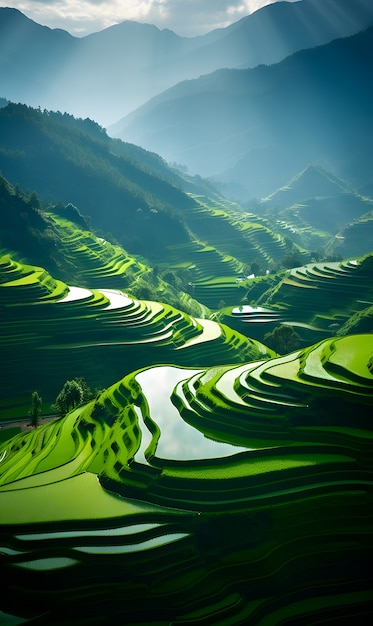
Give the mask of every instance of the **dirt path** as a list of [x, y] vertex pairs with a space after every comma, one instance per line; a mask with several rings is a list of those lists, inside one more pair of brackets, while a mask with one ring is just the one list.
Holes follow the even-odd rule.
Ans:
[[[33, 426], [31, 425], [30, 418], [25, 418], [17, 420], [9, 421], [5, 421], [0, 424], [0, 429], [20, 428], [22, 432], [26, 432], [32, 430]], [[54, 420], [58, 419], [58, 416], [54, 415], [54, 416], [41, 417], [38, 423], [39, 426]]]

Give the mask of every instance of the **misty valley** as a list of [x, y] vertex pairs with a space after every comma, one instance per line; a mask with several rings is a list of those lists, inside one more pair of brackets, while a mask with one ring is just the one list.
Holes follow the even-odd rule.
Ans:
[[0, 8], [0, 573], [0, 625], [66, 625], [306, 625], [368, 623], [372, 612], [372, 563], [373, 251], [372, 51], [373, 5], [369, 0], [303, 0], [269, 4], [227, 27], [190, 39], [148, 24], [127, 21], [81, 38], [36, 23], [14, 8]]

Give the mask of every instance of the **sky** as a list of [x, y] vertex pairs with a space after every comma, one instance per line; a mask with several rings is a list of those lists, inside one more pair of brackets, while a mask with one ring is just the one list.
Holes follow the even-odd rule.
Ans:
[[131, 20], [154, 24], [160, 29], [169, 28], [179, 35], [188, 37], [203, 34], [219, 27], [224, 27], [257, 10], [263, 6], [278, 0], [122, 0], [24, 0], [12, 2], [9, 0], [4, 2], [0, 1], [0, 7], [10, 7], [18, 9], [31, 19], [40, 24], [54, 28], [61, 28], [76, 36], [82, 36], [99, 31], [114, 24], [127, 20]]

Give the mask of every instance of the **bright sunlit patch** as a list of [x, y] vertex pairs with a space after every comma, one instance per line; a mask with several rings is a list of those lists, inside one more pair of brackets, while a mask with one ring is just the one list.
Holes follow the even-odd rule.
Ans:
[[[54, 28], [61, 28], [78, 37], [102, 30], [115, 24], [128, 20], [155, 24], [159, 29], [166, 28], [170, 29], [182, 36], [194, 36], [206, 33], [217, 28], [222, 28], [243, 17], [256, 11], [266, 5], [273, 3], [277, 0], [128, 0], [124, 3], [119, 0], [111, 0], [107, 2], [100, 0], [56, 0], [49, 2], [26, 0], [13, 2], [12, 6], [23, 12], [31, 19], [41, 24]], [[1, 2], [0, 6], [8, 6], [9, 2]], [[297, 0], [286, 0], [292, 2]]]
[[104, 310], [110, 310], [114, 309], [125, 308], [129, 306], [133, 303], [133, 300], [118, 290], [101, 290], [101, 293], [107, 297], [110, 301], [110, 304]]
[[64, 298], [57, 301], [59, 303], [63, 303], [75, 301], [82, 300], [86, 299], [92, 296], [92, 292], [89, 290], [84, 288], [76, 287], [69, 287], [69, 291], [67, 295]]

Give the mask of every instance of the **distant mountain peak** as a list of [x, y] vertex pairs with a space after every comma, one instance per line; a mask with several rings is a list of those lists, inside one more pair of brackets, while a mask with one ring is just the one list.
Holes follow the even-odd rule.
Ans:
[[56, 28], [54, 29], [44, 25], [42, 25], [28, 17], [18, 9], [10, 7], [0, 7], [0, 33], [10, 34], [17, 33], [17, 30], [22, 27], [24, 32], [29, 38], [31, 34], [34, 34], [40, 32], [55, 34], [55, 37], [59, 38], [62, 36], [66, 38], [74, 39], [73, 35], [72, 35], [65, 30], [60, 28]]
[[289, 182], [286, 188], [292, 189], [305, 190], [309, 189], [317, 192], [317, 195], [329, 195], [332, 193], [344, 191], [349, 191], [345, 183], [324, 168], [318, 163], [315, 162], [310, 164], [294, 177]]
[[312, 197], [328, 197], [352, 191], [347, 184], [322, 167], [319, 163], [311, 163], [294, 177], [286, 184], [264, 199], [264, 202], [272, 203], [275, 205], [289, 205], [296, 201], [305, 200]]

